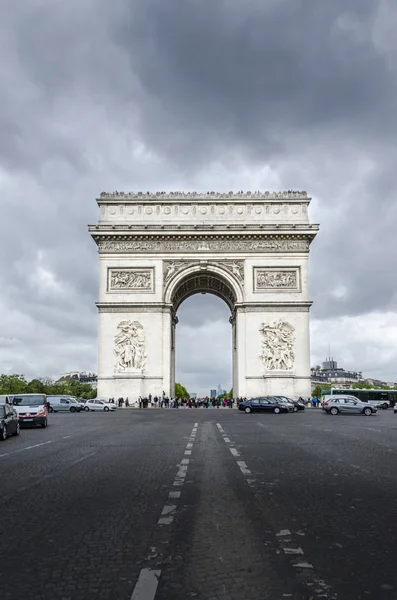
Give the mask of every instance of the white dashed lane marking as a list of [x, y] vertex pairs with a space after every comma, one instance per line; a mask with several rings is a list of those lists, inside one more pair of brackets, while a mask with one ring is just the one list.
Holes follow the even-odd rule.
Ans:
[[[145, 568], [140, 571], [139, 577], [130, 600], [154, 600], [161, 575], [162, 570], [156, 569]], [[181, 490], [171, 489], [168, 494], [168, 498], [163, 508], [159, 519], [157, 525], [162, 527], [171, 525], [172, 524], [178, 508], [178, 502], [181, 497]], [[183, 458], [177, 466], [177, 472], [172, 485], [172, 489], [176, 487], [180, 488], [184, 485], [190, 460], [189, 458]], [[191, 455], [191, 454], [197, 431], [198, 423], [195, 423], [191, 433], [183, 455]], [[149, 560], [157, 558], [157, 553], [153, 547], [148, 558]]]
[[142, 569], [130, 600], [153, 600], [155, 596], [161, 574], [161, 570]]
[[[299, 578], [305, 582], [308, 588], [313, 588], [315, 585], [321, 593], [321, 598], [328, 599], [335, 599], [336, 597], [331, 591], [329, 586], [321, 579], [315, 576], [315, 571], [312, 564], [304, 560], [304, 552], [302, 548], [294, 543], [293, 535], [288, 528], [282, 530], [275, 536], [280, 549], [277, 552], [291, 559], [291, 567], [299, 574]], [[255, 480], [245, 461], [241, 460], [237, 460], [241, 455], [221, 425], [217, 422], [217, 427], [232, 455], [236, 460], [237, 465], [244, 476], [248, 484], [255, 493]], [[261, 499], [263, 499], [263, 490], [261, 490]], [[298, 557], [302, 558], [298, 563]]]

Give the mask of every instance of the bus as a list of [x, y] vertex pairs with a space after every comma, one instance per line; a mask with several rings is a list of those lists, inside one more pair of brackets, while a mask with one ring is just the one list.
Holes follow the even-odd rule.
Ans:
[[348, 389], [332, 388], [329, 390], [322, 390], [321, 396], [328, 395], [349, 395], [354, 396], [363, 402], [367, 402], [383, 409], [386, 409], [397, 404], [397, 389], [386, 390], [382, 389], [354, 389], [356, 388]]

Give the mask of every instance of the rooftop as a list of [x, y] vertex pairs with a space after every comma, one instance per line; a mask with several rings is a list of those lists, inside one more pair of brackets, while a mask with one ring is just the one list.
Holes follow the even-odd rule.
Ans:
[[177, 199], [196, 199], [201, 200], [222, 199], [224, 200], [231, 199], [305, 199], [310, 200], [306, 191], [293, 190], [281, 191], [253, 191], [255, 192], [241, 190], [236, 192], [230, 191], [226, 193], [211, 191], [205, 193], [192, 191], [188, 192], [179, 191], [135, 192], [116, 191], [112, 192], [101, 192], [99, 199], [135, 199], [142, 200]]

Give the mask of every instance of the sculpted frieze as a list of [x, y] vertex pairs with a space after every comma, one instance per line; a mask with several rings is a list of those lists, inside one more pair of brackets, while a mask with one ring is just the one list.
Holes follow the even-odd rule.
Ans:
[[258, 238], [252, 238], [248, 234], [246, 238], [238, 238], [218, 236], [211, 236], [186, 239], [182, 237], [162, 237], [147, 239], [119, 239], [115, 238], [109, 239], [97, 238], [98, 247], [100, 252], [121, 253], [142, 253], [153, 252], [157, 253], [176, 252], [186, 252], [190, 253], [203, 252], [251, 252], [258, 251], [266, 253], [291, 252], [305, 252], [309, 250], [310, 243], [308, 239], [274, 237]]
[[154, 277], [152, 268], [148, 269], [131, 268], [125, 269], [120, 269], [110, 268], [108, 275], [108, 287], [109, 291], [128, 291], [126, 290], [149, 292], [153, 291], [153, 285]]
[[256, 268], [254, 276], [254, 291], [298, 291], [300, 286], [299, 277], [299, 268], [288, 269], [260, 268]]

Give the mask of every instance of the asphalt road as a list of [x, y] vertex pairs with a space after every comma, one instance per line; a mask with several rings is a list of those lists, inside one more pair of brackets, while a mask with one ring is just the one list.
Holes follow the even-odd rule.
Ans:
[[272, 600], [359, 599], [397, 600], [397, 534], [396, 530], [397, 480], [397, 415], [388, 409], [373, 417], [355, 416], [329, 416], [314, 408], [303, 413], [283, 415], [246, 415], [235, 410], [210, 409], [144, 410], [124, 409], [114, 413], [52, 414], [47, 429], [24, 429], [19, 438], [10, 438], [0, 445], [1, 485], [0, 512], [0, 600], [215, 600]]

